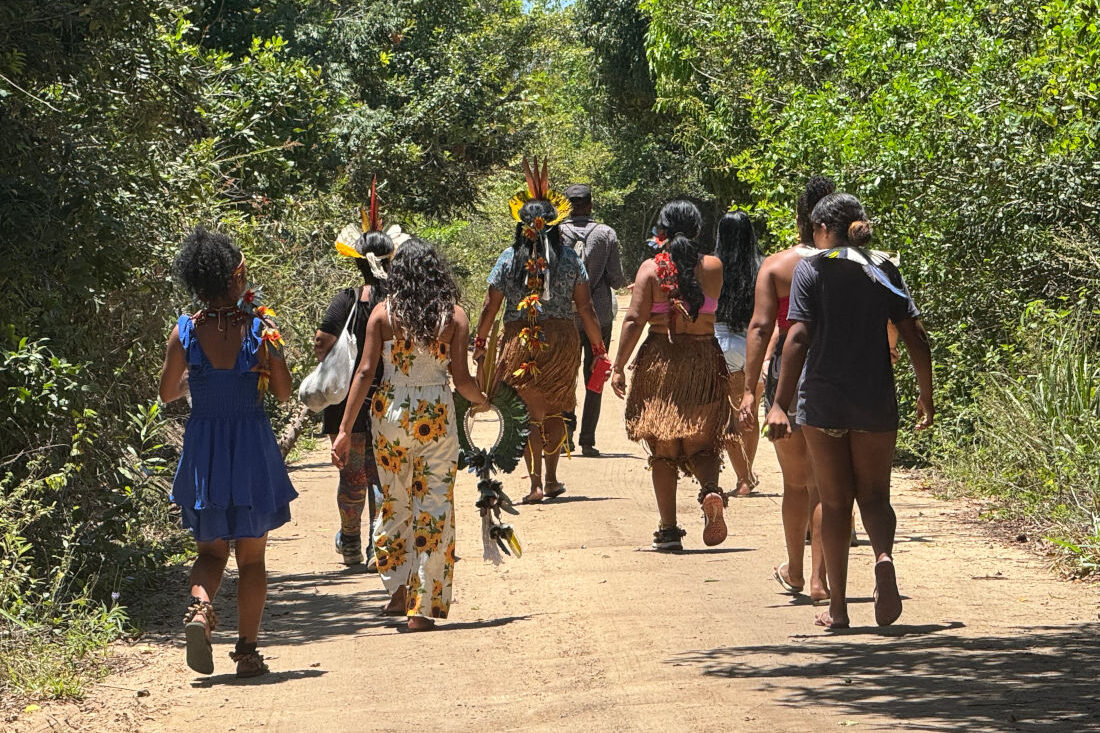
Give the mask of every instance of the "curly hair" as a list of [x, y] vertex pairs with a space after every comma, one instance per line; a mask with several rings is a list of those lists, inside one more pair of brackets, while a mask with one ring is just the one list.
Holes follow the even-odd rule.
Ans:
[[856, 197], [847, 193], [833, 193], [824, 198], [815, 206], [811, 215], [813, 226], [824, 225], [827, 230], [843, 237], [848, 243], [857, 247], [864, 247], [871, 240], [872, 228], [862, 205]]
[[812, 244], [813, 240], [811, 215], [818, 202], [826, 196], [836, 191], [836, 185], [831, 179], [820, 175], [815, 175], [808, 180], [802, 194], [797, 198], [796, 209], [800, 243]]
[[[531, 222], [537, 217], [541, 217], [546, 221], [551, 221], [557, 217], [557, 210], [546, 200], [538, 199], [526, 202], [520, 211], [521, 221], [516, 223], [513, 246], [515, 252], [509, 277], [516, 283], [525, 284], [527, 279], [526, 262], [529, 257], [537, 257], [543, 255], [542, 251], [536, 252], [536, 240], [528, 239], [524, 233], [525, 226], [522, 222]], [[554, 226], [543, 231], [550, 245], [550, 256], [546, 267], [552, 271], [562, 251], [560, 227]]]
[[701, 253], [696, 240], [702, 228], [703, 218], [698, 208], [688, 200], [675, 200], [666, 204], [659, 213], [656, 226], [665, 231], [668, 239], [665, 246], [678, 271], [678, 287], [680, 299], [687, 305], [690, 318], [695, 321], [704, 301], [704, 294], [695, 273]]
[[732, 331], [739, 332], [746, 329], [753, 313], [755, 283], [762, 256], [757, 244], [757, 238], [748, 214], [740, 210], [726, 214], [719, 220], [715, 254], [723, 262], [723, 285], [716, 312], [716, 320], [729, 326]]
[[414, 237], [403, 243], [394, 256], [387, 283], [388, 297], [393, 318], [398, 321], [406, 337], [427, 345], [437, 340], [441, 329], [452, 319], [455, 305], [459, 302], [460, 292], [450, 266], [432, 244]]
[[228, 294], [230, 279], [241, 261], [241, 252], [226, 235], [209, 231], [197, 225], [194, 230], [185, 238], [173, 266], [175, 276], [192, 295], [202, 301], [209, 302]]

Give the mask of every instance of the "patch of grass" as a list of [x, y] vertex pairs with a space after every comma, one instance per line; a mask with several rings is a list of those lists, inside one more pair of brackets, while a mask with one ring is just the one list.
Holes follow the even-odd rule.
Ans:
[[289, 452], [285, 461], [289, 466], [301, 460], [306, 456], [313, 451], [317, 449], [320, 444], [320, 440], [308, 426], [302, 432]]
[[126, 616], [122, 608], [91, 607], [80, 603], [73, 603], [64, 612], [63, 616], [50, 619], [53, 624], [25, 627], [6, 621], [0, 627], [0, 690], [4, 694], [18, 693], [32, 699], [78, 699], [83, 697], [87, 685], [103, 677], [107, 672], [104, 647], [121, 635], [126, 622]]
[[1097, 356], [1100, 336], [1095, 313], [1083, 306], [1055, 310], [1042, 303], [1031, 303], [1020, 319], [1013, 345], [984, 376], [976, 401], [974, 441], [946, 452], [939, 463], [949, 477], [962, 485], [968, 493], [984, 498], [989, 503], [984, 516], [993, 519], [1023, 520], [1040, 531], [1059, 551], [1064, 565], [1080, 576], [1100, 572], [1100, 360]]

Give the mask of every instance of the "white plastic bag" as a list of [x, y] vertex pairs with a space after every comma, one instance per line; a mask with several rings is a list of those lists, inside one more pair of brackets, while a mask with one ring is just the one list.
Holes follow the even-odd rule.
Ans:
[[347, 395], [355, 368], [356, 343], [351, 324], [358, 307], [359, 294], [357, 292], [344, 327], [336, 342], [326, 356], [308, 376], [301, 382], [298, 393], [300, 401], [314, 412], [319, 412], [328, 406], [340, 403]]

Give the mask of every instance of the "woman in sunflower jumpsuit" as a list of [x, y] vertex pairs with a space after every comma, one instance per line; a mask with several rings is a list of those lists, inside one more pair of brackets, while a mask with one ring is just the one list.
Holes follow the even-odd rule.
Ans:
[[[465, 354], [470, 331], [467, 316], [457, 304], [460, 294], [448, 266], [429, 244], [413, 238], [398, 248], [390, 271], [387, 300], [375, 308], [368, 323], [365, 348], [348, 397], [349, 408], [363, 403], [380, 357], [384, 376], [371, 401], [372, 431], [382, 497], [374, 539], [379, 573], [391, 598], [383, 613], [408, 616], [410, 630], [433, 629], [433, 619], [447, 617], [451, 600], [455, 556], [454, 487], [457, 472], [458, 444], [454, 408], [448, 372], [459, 392], [477, 406], [488, 400], [470, 375]], [[332, 451], [337, 467], [346, 461], [349, 445], [355, 410], [347, 410]], [[460, 356], [452, 362], [452, 352]]]

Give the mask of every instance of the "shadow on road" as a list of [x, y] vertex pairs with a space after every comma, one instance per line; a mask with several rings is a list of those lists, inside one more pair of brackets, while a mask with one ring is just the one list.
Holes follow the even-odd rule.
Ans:
[[239, 686], [271, 685], [294, 680], [320, 677], [327, 673], [323, 670], [315, 669], [275, 671], [256, 677], [240, 679], [233, 674], [221, 674], [194, 680], [191, 684], [191, 688], [206, 689], [221, 685]]
[[[393, 618], [381, 616], [378, 611], [389, 598], [382, 588], [366, 590], [362, 588], [362, 571], [351, 568], [331, 571], [294, 574], [269, 573], [268, 601], [263, 628], [266, 644], [294, 645], [353, 635], [364, 630], [394, 624]], [[234, 578], [219, 595], [219, 603], [228, 613], [229, 626], [235, 625], [236, 585]]]
[[[434, 634], [439, 632], [484, 629], [502, 626], [518, 621], [529, 620], [531, 615], [511, 616], [474, 621], [456, 622], [440, 621], [430, 633]], [[404, 623], [395, 628], [401, 633], [425, 633], [423, 632], [410, 632]]]
[[287, 467], [288, 473], [292, 473], [304, 470], [328, 467], [332, 467], [335, 473], [335, 468], [330, 461], [318, 461], [314, 462], [289, 464]]
[[774, 692], [780, 705], [824, 707], [840, 715], [874, 715], [894, 719], [896, 729], [1061, 731], [1100, 730], [1100, 700], [1096, 695], [1096, 670], [1100, 668], [1100, 624], [1023, 629], [1000, 636], [965, 637], [947, 633], [963, 626], [960, 622], [946, 624], [859, 629], [798, 637], [795, 644], [735, 647], [687, 652], [667, 661], [671, 664], [698, 666], [706, 676], [759, 680], [761, 687]]
[[624, 497], [601, 497], [585, 496], [573, 494], [565, 494], [551, 499], [547, 499], [542, 503], [549, 504], [559, 504], [570, 503], [591, 502], [614, 501], [623, 501]]

